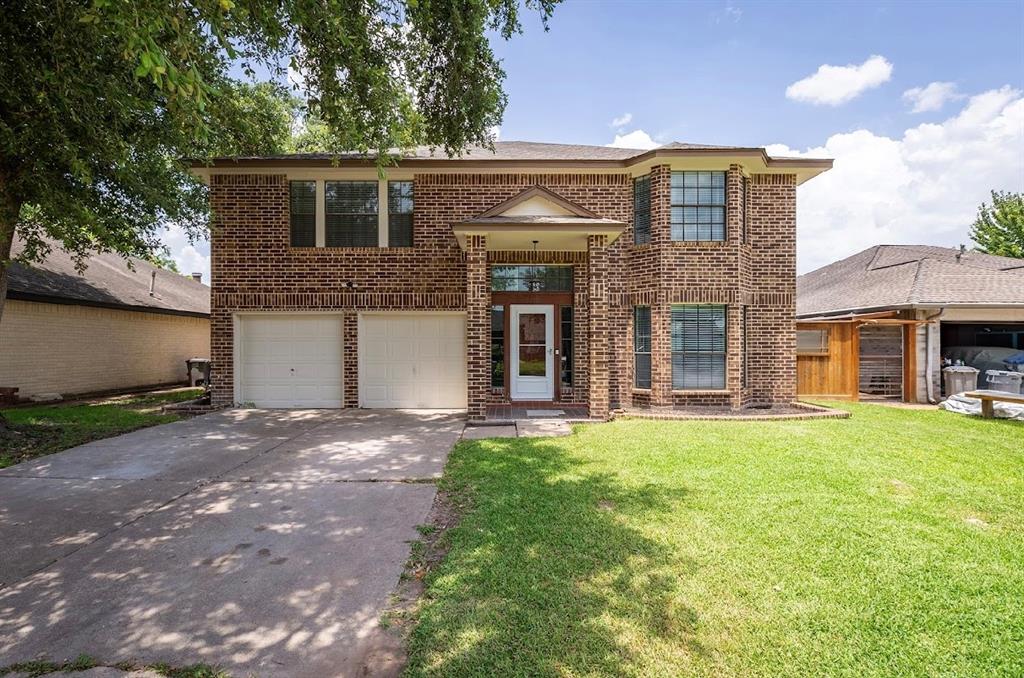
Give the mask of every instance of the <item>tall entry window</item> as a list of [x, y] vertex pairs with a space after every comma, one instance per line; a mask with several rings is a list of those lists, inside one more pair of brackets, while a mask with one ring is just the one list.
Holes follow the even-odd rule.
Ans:
[[573, 363], [574, 353], [573, 330], [573, 307], [566, 305], [560, 307], [560, 341], [561, 387], [567, 389], [573, 387]]
[[725, 241], [725, 193], [726, 173], [719, 171], [686, 171], [671, 173], [671, 238], [675, 241]]
[[726, 307], [719, 305], [672, 305], [671, 314], [672, 385], [675, 390], [724, 389], [726, 385]]
[[498, 305], [492, 307], [491, 322], [491, 388], [503, 388], [505, 376], [505, 310], [503, 306]]
[[327, 181], [325, 185], [326, 247], [378, 247], [378, 181]]

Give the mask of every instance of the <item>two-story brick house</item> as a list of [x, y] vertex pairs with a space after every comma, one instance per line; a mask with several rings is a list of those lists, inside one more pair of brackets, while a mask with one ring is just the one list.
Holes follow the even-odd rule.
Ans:
[[272, 407], [467, 408], [470, 419], [484, 419], [489, 403], [585, 404], [593, 418], [606, 418], [612, 409], [706, 405], [732, 408], [791, 402], [795, 396], [795, 306], [796, 186], [831, 167], [831, 160], [771, 158], [763, 149], [672, 144], [648, 151], [573, 145], [504, 142], [452, 159], [423, 150], [406, 155], [381, 179], [371, 158], [317, 155], [220, 159], [194, 170], [210, 184], [211, 205], [213, 401]]

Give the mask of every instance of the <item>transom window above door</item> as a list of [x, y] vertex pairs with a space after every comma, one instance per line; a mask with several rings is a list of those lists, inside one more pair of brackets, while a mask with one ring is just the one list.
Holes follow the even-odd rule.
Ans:
[[531, 265], [503, 265], [491, 267], [491, 291], [510, 292], [571, 292], [573, 288], [573, 270], [571, 266]]

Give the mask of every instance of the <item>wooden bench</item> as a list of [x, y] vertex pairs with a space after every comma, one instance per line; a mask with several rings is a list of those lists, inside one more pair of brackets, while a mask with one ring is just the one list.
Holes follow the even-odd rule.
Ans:
[[994, 401], [1024, 404], [1024, 394], [1014, 394], [1007, 392], [991, 390], [968, 391], [964, 395], [968, 397], [980, 399], [982, 404], [982, 418], [994, 418]]

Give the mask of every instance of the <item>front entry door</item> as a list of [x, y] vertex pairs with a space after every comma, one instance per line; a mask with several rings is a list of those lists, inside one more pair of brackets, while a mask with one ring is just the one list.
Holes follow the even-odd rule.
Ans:
[[511, 309], [510, 328], [511, 332], [510, 361], [510, 394], [512, 400], [552, 400], [554, 396], [554, 314], [552, 305], [520, 305], [512, 304]]

